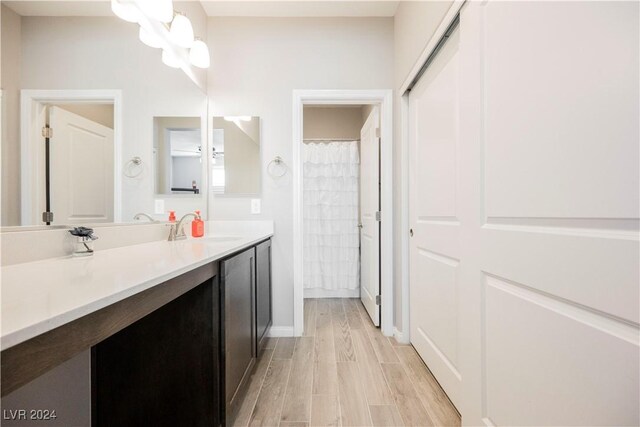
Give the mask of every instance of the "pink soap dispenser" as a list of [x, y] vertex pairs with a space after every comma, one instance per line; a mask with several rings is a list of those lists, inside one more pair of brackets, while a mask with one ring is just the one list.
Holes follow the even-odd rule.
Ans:
[[199, 209], [195, 211], [196, 217], [192, 222], [192, 237], [196, 238], [199, 237], [203, 237], [204, 235], [204, 222], [201, 218]]

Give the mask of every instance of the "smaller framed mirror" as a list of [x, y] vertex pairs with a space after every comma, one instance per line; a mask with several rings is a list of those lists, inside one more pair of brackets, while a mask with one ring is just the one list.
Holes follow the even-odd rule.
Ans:
[[225, 116], [223, 117], [213, 117], [212, 135], [211, 184], [213, 193], [231, 195], [255, 195], [261, 192], [260, 118], [255, 116]]
[[154, 144], [153, 149], [155, 169], [155, 194], [164, 195], [200, 196], [205, 182], [203, 170], [203, 143], [200, 117], [154, 117]]

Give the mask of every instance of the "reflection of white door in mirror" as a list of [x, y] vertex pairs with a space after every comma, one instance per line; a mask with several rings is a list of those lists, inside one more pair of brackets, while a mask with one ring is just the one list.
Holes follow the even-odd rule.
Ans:
[[113, 129], [55, 106], [49, 108], [49, 123], [54, 132], [51, 139], [50, 160], [50, 180], [51, 210], [54, 214], [52, 224], [68, 224], [113, 222], [114, 190], [114, 167], [113, 163], [114, 153]]

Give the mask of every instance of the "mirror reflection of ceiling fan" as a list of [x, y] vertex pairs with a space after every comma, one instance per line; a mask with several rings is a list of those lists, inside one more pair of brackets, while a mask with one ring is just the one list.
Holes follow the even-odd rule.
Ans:
[[[214, 146], [212, 149], [212, 158], [214, 159], [225, 156], [224, 155], [224, 151], [216, 151], [216, 149]], [[202, 152], [202, 146], [199, 146], [198, 149], [199, 152]]]

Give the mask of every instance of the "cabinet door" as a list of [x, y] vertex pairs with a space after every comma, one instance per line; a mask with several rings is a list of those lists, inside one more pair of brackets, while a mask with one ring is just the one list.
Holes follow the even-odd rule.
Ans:
[[256, 283], [256, 330], [257, 332], [256, 343], [258, 350], [261, 350], [265, 340], [267, 332], [272, 323], [271, 294], [271, 239], [256, 246], [256, 274], [257, 278]]
[[255, 248], [252, 248], [221, 262], [222, 289], [224, 305], [225, 361], [225, 390], [227, 417], [232, 417], [241, 398], [243, 386], [246, 382], [255, 361], [256, 352], [255, 329], [255, 305], [254, 301], [255, 279]]
[[92, 385], [93, 391], [92, 426], [104, 427], [113, 426], [155, 426], [200, 425], [215, 426], [220, 425], [221, 401], [218, 387], [220, 371], [218, 360], [219, 343], [218, 338], [219, 322], [218, 318], [217, 281], [214, 277], [191, 290], [93, 347], [92, 354]]

